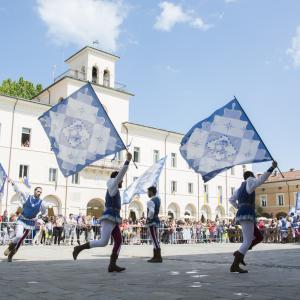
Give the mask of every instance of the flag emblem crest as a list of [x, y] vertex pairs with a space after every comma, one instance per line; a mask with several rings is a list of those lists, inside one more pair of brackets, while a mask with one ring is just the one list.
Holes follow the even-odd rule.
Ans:
[[256, 131], [252, 124], [236, 99], [234, 99], [226, 105], [215, 112], [208, 118], [196, 124], [183, 138], [181, 142], [180, 152], [191, 168], [202, 175], [204, 182], [208, 181], [219, 173], [236, 165], [272, 160], [272, 158]]

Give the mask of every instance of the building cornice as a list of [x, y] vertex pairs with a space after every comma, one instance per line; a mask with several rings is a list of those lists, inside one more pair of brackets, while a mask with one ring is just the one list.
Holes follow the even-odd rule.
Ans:
[[124, 125], [127, 126], [138, 128], [147, 129], [151, 131], [157, 132], [158, 131], [165, 134], [171, 134], [176, 135], [182, 137], [183, 137], [184, 134], [173, 131], [171, 131], [159, 128], [154, 127], [141, 124], [134, 123], [130, 122], [123, 122]]
[[0, 94], [0, 97], [4, 97], [9, 98], [15, 100], [21, 101], [29, 103], [36, 104], [44, 106], [51, 107], [51, 105], [43, 103], [42, 103], [38, 101], [33, 100], [35, 97], [31, 99], [19, 98], [20, 97], [11, 96], [3, 94]]
[[84, 47], [75, 53], [65, 60], [66, 63], [71, 61], [73, 59], [79, 54], [87, 50], [91, 50], [91, 51], [100, 53], [113, 59], [114, 60], [120, 59], [120, 57], [105, 51], [101, 50], [98, 49], [90, 46], [86, 46]]
[[[33, 99], [37, 98], [46, 91], [54, 86], [65, 79], [70, 79], [81, 82], [86, 83], [87, 83], [90, 81], [87, 81], [79, 79], [69, 76], [66, 75], [58, 80], [52, 84], [50, 85], [38, 94], [31, 99]], [[134, 94], [129, 92], [119, 90], [95, 83], [90, 82], [93, 85], [99, 87], [106, 89], [113, 92], [124, 94], [131, 96], [134, 96]]]

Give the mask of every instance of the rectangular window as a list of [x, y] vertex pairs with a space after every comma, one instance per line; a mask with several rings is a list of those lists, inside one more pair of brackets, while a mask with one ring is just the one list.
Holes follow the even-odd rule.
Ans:
[[188, 193], [191, 194], [193, 193], [193, 183], [188, 183]]
[[235, 187], [231, 187], [231, 197], [235, 192]]
[[265, 195], [261, 195], [260, 197], [261, 203], [261, 207], [266, 207], [267, 205], [267, 196]]
[[29, 166], [27, 165], [20, 165], [19, 168], [19, 178], [23, 178], [25, 177], [29, 178]]
[[133, 157], [133, 161], [136, 162], [140, 162], [140, 148], [138, 147], [134, 147]]
[[218, 203], [221, 204], [222, 203], [223, 191], [222, 186], [218, 186]]
[[209, 192], [208, 185], [206, 184], [204, 184], [204, 200], [207, 204], [209, 201]]
[[171, 193], [173, 193], [177, 192], [177, 182], [175, 181], [171, 181]]
[[49, 182], [56, 182], [57, 180], [57, 169], [55, 168], [50, 168], [49, 171]]
[[79, 177], [79, 173], [75, 173], [77, 174], [73, 174], [72, 177], [72, 184], [79, 184], [80, 180], [79, 182], [80, 175]]
[[235, 175], [235, 167], [232, 167], [231, 170], [231, 175]]
[[21, 145], [23, 147], [30, 147], [30, 141], [31, 133], [31, 129], [29, 128], [22, 128]]
[[276, 195], [277, 201], [277, 205], [280, 206], [284, 206], [284, 195], [282, 194], [278, 194]]
[[153, 153], [153, 161], [154, 163], [158, 162], [159, 158], [159, 150], [154, 150]]
[[176, 153], [171, 153], [171, 166], [175, 168], [177, 167], [177, 160]]

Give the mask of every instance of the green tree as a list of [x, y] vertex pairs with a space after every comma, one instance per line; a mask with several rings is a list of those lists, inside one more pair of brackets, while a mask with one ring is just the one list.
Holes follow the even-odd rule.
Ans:
[[41, 84], [37, 84], [35, 85], [31, 82], [26, 80], [25, 81], [23, 77], [20, 77], [18, 81], [13, 81], [10, 79], [3, 80], [2, 84], [0, 86], [0, 94], [4, 94], [5, 95], [18, 97], [28, 99], [30, 99], [42, 91], [42, 89], [43, 89]]

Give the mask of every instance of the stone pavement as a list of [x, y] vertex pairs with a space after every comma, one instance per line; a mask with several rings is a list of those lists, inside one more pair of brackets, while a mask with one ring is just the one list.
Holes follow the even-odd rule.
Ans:
[[121, 266], [126, 266], [127, 270], [123, 273], [107, 273], [107, 266], [111, 247], [91, 249], [81, 253], [77, 262], [71, 259], [72, 248], [65, 246], [25, 246], [21, 248], [13, 263], [7, 263], [2, 254], [5, 247], [0, 247], [0, 299], [32, 299], [36, 300], [43, 299], [99, 299], [103, 300], [126, 299], [137, 299], [148, 300], [161, 299], [165, 300], [172, 299], [281, 299], [298, 299], [300, 294], [300, 245], [291, 244], [279, 245], [264, 244], [260, 245], [246, 257], [249, 274], [233, 274], [228, 271], [233, 258], [232, 253], [239, 246], [236, 244], [200, 244], [196, 245], [161, 245], [165, 261], [161, 264], [148, 264], [145, 259], [152, 254], [151, 246], [123, 246], [119, 262]]

